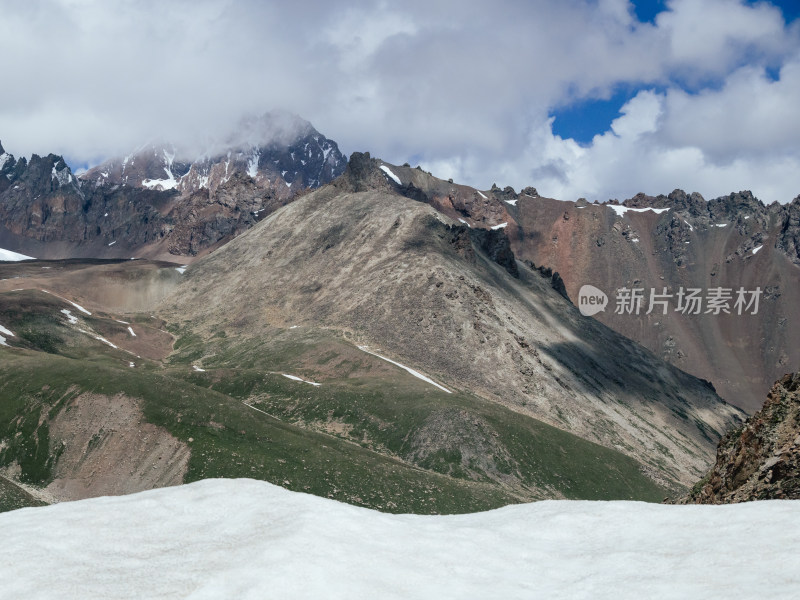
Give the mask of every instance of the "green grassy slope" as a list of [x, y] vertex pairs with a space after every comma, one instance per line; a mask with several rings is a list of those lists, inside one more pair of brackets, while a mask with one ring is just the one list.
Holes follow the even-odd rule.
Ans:
[[[306, 328], [262, 331], [250, 338], [230, 338], [225, 330], [197, 333], [188, 328], [172, 330], [178, 335], [174, 353], [164, 363], [135, 358], [136, 368], [127, 368], [130, 355], [77, 331], [84, 326], [104, 335], [120, 324], [97, 314], [72, 327], [60, 312], [64, 302], [39, 292], [0, 294], [0, 322], [17, 333], [13, 348], [0, 348], [0, 467], [18, 465], [22, 482], [42, 486], [50, 483], [61, 449], [47, 426], [69, 400], [85, 392], [113, 396], [120, 393], [139, 400], [147, 422], [161, 426], [192, 449], [185, 481], [214, 477], [252, 477], [290, 488], [390, 512], [439, 513], [471, 512], [539, 498], [660, 500], [666, 492], [643, 474], [633, 459], [457, 389], [446, 393], [373, 356], [359, 350], [340, 333]], [[318, 387], [289, 380], [284, 372], [323, 383]], [[5, 503], [6, 510], [18, 506], [20, 499]]]

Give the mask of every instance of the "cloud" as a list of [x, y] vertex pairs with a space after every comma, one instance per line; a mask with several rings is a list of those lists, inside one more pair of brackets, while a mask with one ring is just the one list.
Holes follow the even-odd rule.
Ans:
[[[58, 152], [81, 164], [126, 152], [153, 138], [198, 145], [232, 130], [244, 115], [286, 108], [308, 119], [346, 151], [365, 150], [399, 164], [413, 158], [437, 174], [475, 185], [534, 185], [547, 195], [625, 197], [640, 190], [662, 192], [681, 186], [712, 194], [724, 194], [740, 185], [787, 200], [799, 193], [793, 140], [797, 138], [798, 119], [791, 112], [792, 98], [797, 98], [798, 30], [786, 27], [774, 5], [736, 0], [672, 0], [653, 23], [639, 23], [628, 0], [455, 1], [394, 3], [368, 0], [288, 3], [235, 0], [157, 1], [44, 0], [5, 5], [0, 23], [0, 55], [5, 56], [0, 111], [0, 136], [7, 150], [19, 154]], [[610, 97], [622, 85], [640, 91], [623, 109], [624, 114], [587, 147], [553, 136], [549, 112], [582, 99]], [[765, 68], [781, 69], [778, 82], [765, 76]]]
[[520, 164], [548, 165], [557, 172], [553, 175], [540, 167], [531, 173], [538, 176], [540, 192], [567, 199], [583, 196], [591, 199], [628, 198], [635, 190], [653, 194], [666, 193], [676, 188], [699, 192], [709, 198], [748, 188], [764, 201], [789, 201], [800, 193], [800, 150], [797, 146], [800, 124], [794, 114], [794, 99], [800, 90], [800, 62], [786, 64], [779, 81], [770, 81], [763, 72], [746, 67], [733, 74], [724, 88], [694, 96], [675, 88], [661, 93], [651, 90], [641, 91], [622, 108], [622, 115], [612, 123], [610, 131], [596, 136], [586, 148], [553, 135], [550, 123], [538, 129]]

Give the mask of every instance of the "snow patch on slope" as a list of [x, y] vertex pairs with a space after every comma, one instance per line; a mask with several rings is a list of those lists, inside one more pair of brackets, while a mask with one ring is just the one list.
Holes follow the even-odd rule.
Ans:
[[402, 183], [400, 179], [392, 172], [390, 168], [384, 165], [381, 165], [380, 168], [382, 171], [398, 185], [402, 185]]
[[1, 325], [0, 326], [0, 334], [4, 334], [0, 336], [0, 346], [10, 346], [6, 342], [7, 338], [3, 336], [16, 337], [14, 333], [9, 330]]
[[76, 316], [72, 315], [71, 311], [67, 309], [62, 309], [60, 312], [66, 316], [68, 323], [72, 324], [76, 324], [78, 323], [78, 319]]
[[619, 216], [623, 216], [627, 212], [644, 212], [651, 211], [657, 214], [660, 214], [671, 209], [668, 208], [653, 208], [649, 207], [643, 208], [632, 208], [625, 206], [616, 205], [608, 204], [604, 205], [612, 209]]
[[35, 258], [0, 248], [0, 261], [15, 262], [26, 260], [35, 260]]
[[309, 384], [313, 386], [319, 386], [322, 384], [316, 382], [308, 381], [296, 376], [288, 374], [282, 374], [283, 376], [284, 377], [294, 381], [301, 382]]
[[383, 356], [371, 351], [367, 346], [358, 346], [359, 349], [365, 352], [397, 366], [405, 370], [415, 377], [416, 377], [448, 393], [453, 393], [421, 373], [417, 371]]
[[490, 229], [493, 230], [498, 230], [507, 227], [508, 223], [506, 222], [499, 224], [491, 227]]

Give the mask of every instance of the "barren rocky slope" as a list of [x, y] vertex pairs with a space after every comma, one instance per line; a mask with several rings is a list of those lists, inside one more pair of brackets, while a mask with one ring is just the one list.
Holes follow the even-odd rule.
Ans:
[[763, 407], [742, 426], [726, 434], [719, 444], [716, 463], [707, 476], [697, 483], [682, 503], [716, 504], [768, 499], [800, 499], [800, 373], [786, 375], [774, 384]]
[[[618, 205], [595, 205], [584, 201], [570, 202], [541, 197], [532, 186], [518, 193], [509, 187], [483, 191], [441, 180], [417, 168], [388, 166], [400, 181], [394, 187], [402, 194], [427, 202], [445, 214], [475, 228], [504, 227], [517, 258], [560, 275], [555, 284], [577, 303], [580, 287], [591, 284], [608, 294], [609, 306], [595, 318], [682, 369], [712, 382], [722, 398], [750, 412], [757, 410], [766, 391], [783, 372], [800, 364], [800, 350], [792, 334], [800, 329], [800, 197], [785, 206], [777, 203], [766, 206], [746, 191], [706, 201], [698, 194], [687, 194], [678, 189], [667, 196], [652, 197], [641, 194]], [[678, 313], [678, 292], [697, 288], [705, 298], [709, 290], [720, 287], [730, 290], [729, 314], [707, 314], [704, 304], [699, 315]], [[616, 294], [621, 288], [641, 288], [644, 298], [640, 314], [616, 314]], [[734, 306], [740, 287], [747, 292], [762, 290], [756, 314], [753, 307], [739, 316]], [[660, 304], [648, 315], [650, 292], [665, 293], [671, 295], [666, 315]]]
[[275, 327], [301, 326], [330, 329], [348, 340], [422, 371], [449, 389], [466, 390], [580, 436], [621, 451], [642, 462], [655, 478], [686, 484], [709, 465], [717, 438], [739, 420], [741, 412], [719, 400], [711, 386], [670, 366], [645, 349], [581, 314], [538, 273], [513, 259], [503, 232], [477, 233], [425, 205], [400, 194], [391, 174], [381, 170], [381, 162], [355, 153], [343, 178], [279, 210], [242, 236], [190, 267], [178, 290], [163, 302], [161, 314], [205, 341], [205, 354], [211, 362], [218, 349], [213, 338], [223, 329], [227, 338], [252, 338]]

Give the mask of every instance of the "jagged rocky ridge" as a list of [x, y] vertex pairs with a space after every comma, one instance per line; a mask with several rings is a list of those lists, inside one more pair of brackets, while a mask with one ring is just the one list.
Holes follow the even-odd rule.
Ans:
[[0, 246], [21, 251], [42, 258], [79, 257], [196, 256], [234, 237], [303, 191], [331, 181], [343, 171], [346, 163], [335, 142], [318, 133], [307, 121], [281, 113], [271, 113], [243, 124], [243, 129], [209, 154], [191, 159], [180, 158], [179, 150], [167, 145], [149, 145], [122, 159], [111, 160], [76, 178], [62, 158], [55, 155], [18, 160], [3, 151], [0, 157]]
[[695, 485], [692, 492], [679, 503], [717, 504], [769, 499], [800, 499], [800, 372], [786, 375], [774, 384], [762, 409], [747, 420], [743, 425], [724, 436], [718, 445], [716, 463], [707, 476]]
[[[402, 183], [393, 185], [399, 193], [426, 202], [467, 226], [487, 229], [502, 228], [508, 236], [511, 249], [517, 257], [553, 279], [553, 286], [575, 302], [584, 283], [604, 289], [611, 302], [596, 318], [684, 370], [712, 382], [721, 396], [749, 412], [758, 409], [757, 401], [788, 366], [800, 362], [800, 348], [792, 341], [791, 332], [800, 328], [800, 288], [798, 244], [800, 237], [800, 197], [785, 205], [774, 203], [766, 207], [747, 190], [707, 201], [700, 195], [677, 190], [666, 196], [638, 195], [622, 203], [591, 204], [583, 200], [568, 202], [541, 197], [532, 186], [517, 193], [510, 187], [482, 191], [437, 179], [424, 171], [406, 166], [389, 166]], [[757, 314], [683, 315], [673, 309], [647, 314], [650, 290], [675, 297], [681, 288], [707, 290], [716, 288], [762, 290]], [[647, 298], [639, 315], [615, 314], [615, 296], [619, 288], [641, 288]]]

